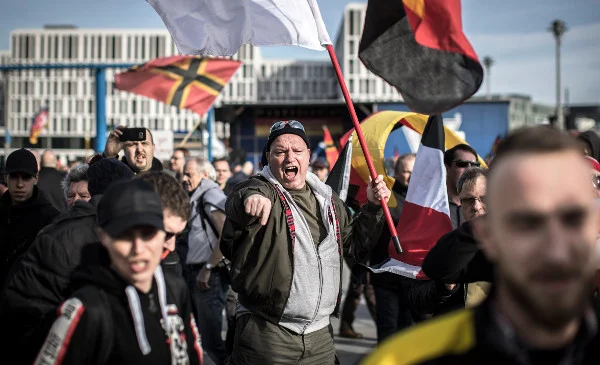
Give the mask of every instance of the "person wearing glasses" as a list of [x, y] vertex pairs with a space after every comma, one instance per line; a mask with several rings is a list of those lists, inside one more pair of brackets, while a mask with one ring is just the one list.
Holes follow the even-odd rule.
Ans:
[[480, 166], [476, 151], [470, 146], [466, 144], [459, 144], [448, 150], [444, 153], [444, 162], [447, 173], [447, 178], [446, 183], [449, 200], [450, 215], [452, 223], [452, 227], [456, 229], [465, 221], [461, 211], [459, 193], [457, 190], [457, 184], [460, 177], [466, 169], [473, 166], [478, 167]]
[[341, 290], [343, 255], [353, 258], [365, 257], [378, 238], [384, 223], [380, 202], [389, 200], [390, 192], [380, 175], [367, 188], [368, 202], [353, 219], [347, 207], [331, 189], [309, 170], [310, 144], [303, 125], [297, 121], [279, 121], [272, 125], [266, 146], [268, 164], [259, 173], [240, 183], [228, 197], [226, 205], [227, 216], [235, 231], [231, 252], [226, 252], [232, 263], [231, 275], [233, 288], [238, 294], [237, 321], [233, 352], [229, 363], [233, 365], [246, 364], [333, 364], [336, 359], [330, 315], [339, 313]]
[[61, 302], [70, 295], [71, 274], [81, 261], [81, 252], [85, 246], [98, 242], [97, 225], [97, 206], [100, 199], [110, 184], [121, 179], [131, 179], [134, 175], [129, 167], [116, 159], [97, 159], [90, 162], [87, 170], [88, 188], [91, 197], [89, 201], [77, 200], [69, 210], [58, 217], [38, 235], [29, 250], [23, 257], [21, 264], [17, 266], [12, 277], [7, 283], [0, 304], [0, 327], [11, 333], [1, 344], [20, 356], [15, 363], [31, 364], [43, 341], [52, 323], [53, 317]]

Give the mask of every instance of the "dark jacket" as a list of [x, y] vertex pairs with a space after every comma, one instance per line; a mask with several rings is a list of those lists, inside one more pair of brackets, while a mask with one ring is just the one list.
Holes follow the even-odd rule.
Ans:
[[493, 281], [493, 267], [491, 263], [485, 256], [479, 247], [472, 231], [472, 223], [466, 222], [457, 229], [448, 233], [439, 239], [437, 243], [428, 253], [423, 262], [422, 269], [429, 278], [446, 283], [470, 283], [480, 281]]
[[247, 179], [250, 176], [246, 175], [243, 171], [238, 171], [238, 172], [234, 174], [228, 179], [224, 188], [223, 191], [227, 196], [231, 194], [237, 184]]
[[70, 295], [70, 276], [80, 262], [82, 247], [98, 241], [96, 218], [96, 206], [101, 196], [97, 195], [88, 202], [77, 200], [72, 208], [56, 218], [54, 222], [43, 229], [15, 269], [12, 278], [8, 281], [0, 307], [0, 327], [14, 334], [2, 342], [11, 350], [23, 355], [18, 359], [28, 364], [32, 363], [44, 340], [52, 323], [57, 307]]
[[[232, 247], [222, 249], [226, 258], [232, 262], [231, 272], [232, 287], [238, 294], [240, 303], [253, 313], [273, 323], [279, 323], [289, 297], [294, 273], [293, 262], [293, 247], [286, 220], [283, 206], [273, 186], [261, 176], [254, 176], [236, 185], [236, 189], [228, 198], [226, 204], [227, 217], [234, 230]], [[384, 222], [381, 207], [367, 203], [358, 215], [353, 218], [345, 205], [334, 192], [333, 197], [335, 209], [341, 229], [341, 239], [343, 247], [343, 254], [352, 258], [366, 257]], [[248, 216], [244, 210], [244, 200], [252, 194], [259, 194], [268, 198], [273, 203], [267, 225], [261, 226], [258, 218]]]
[[[143, 293], [126, 283], [116, 272], [109, 268], [108, 253], [99, 243], [85, 248], [84, 256], [91, 255], [90, 259], [82, 259], [82, 265], [74, 272], [72, 280], [74, 292], [61, 306], [56, 320], [38, 356], [38, 364], [173, 364], [177, 363], [202, 364], [202, 355], [198, 334], [191, 311], [191, 303], [186, 286], [182, 279], [165, 272], [164, 279], [156, 275], [150, 293]], [[62, 352], [62, 362], [57, 355]], [[165, 307], [160, 303], [164, 299]], [[170, 330], [164, 329], [168, 325]]]
[[52, 206], [35, 185], [31, 198], [24, 202], [15, 206], [11, 206], [12, 199], [9, 190], [0, 197], [0, 284], [3, 288], [10, 272], [15, 264], [19, 261], [22, 254], [26, 252], [35, 239], [39, 231], [44, 227], [51, 223], [55, 217], [59, 215], [59, 211]]
[[58, 211], [63, 212], [67, 210], [65, 194], [60, 184], [66, 175], [66, 174], [59, 171], [55, 168], [42, 167], [39, 172], [38, 185], [39, 189], [44, 193], [47, 199]]
[[579, 134], [576, 139], [578, 139], [586, 143], [587, 143], [589, 152], [591, 157], [592, 157], [598, 161], [600, 161], [600, 136], [596, 132], [592, 130], [588, 130]]
[[598, 305], [582, 319], [582, 325], [575, 339], [564, 353], [548, 351], [545, 352], [546, 359], [541, 358], [536, 362], [532, 360], [531, 354], [543, 355], [542, 351], [531, 349], [516, 336], [510, 336], [515, 330], [499, 323], [494, 308], [493, 293], [483, 304], [473, 309], [465, 309], [421, 324], [409, 331], [403, 332], [390, 339], [367, 358], [361, 365], [374, 365], [384, 363], [419, 365], [503, 365], [507, 364], [526, 365], [546, 365], [549, 359], [555, 364], [585, 365], [600, 364], [600, 338], [597, 327], [600, 320]]
[[[163, 171], [163, 166], [161, 162], [157, 158], [153, 157], [151, 169], [148, 171], [154, 171], [159, 172]], [[138, 174], [139, 172], [130, 166], [127, 161], [124, 155], [121, 160], [124, 164], [128, 166], [134, 173], [134, 174]]]

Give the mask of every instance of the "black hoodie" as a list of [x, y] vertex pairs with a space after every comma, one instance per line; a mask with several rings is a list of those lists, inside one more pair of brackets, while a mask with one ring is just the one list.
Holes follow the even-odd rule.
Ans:
[[73, 274], [71, 282], [75, 291], [61, 306], [58, 313], [59, 317], [55, 322], [36, 360], [37, 364], [202, 364], [202, 352], [198, 333], [191, 311], [191, 303], [184, 281], [168, 273], [163, 274], [159, 266], [155, 272], [152, 290], [145, 295], [127, 283], [114, 271], [109, 267], [108, 253], [99, 243], [85, 246], [80, 267]]
[[6, 191], [0, 198], [0, 284], [3, 288], [10, 271], [14, 265], [18, 262], [22, 254], [27, 251], [41, 229], [51, 223], [55, 217], [59, 215], [59, 211], [49, 202], [35, 185], [30, 199], [22, 203], [13, 206], [10, 192]]

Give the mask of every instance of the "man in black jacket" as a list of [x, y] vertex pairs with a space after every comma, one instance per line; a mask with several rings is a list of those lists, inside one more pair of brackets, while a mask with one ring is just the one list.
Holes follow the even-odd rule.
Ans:
[[131, 168], [134, 173], [137, 174], [149, 171], [162, 171], [163, 167], [162, 163], [154, 157], [155, 146], [152, 134], [150, 130], [146, 128], [146, 140], [142, 141], [128, 141], [120, 142], [119, 137], [123, 134], [123, 130], [128, 127], [121, 125], [108, 135], [103, 156], [107, 158], [116, 158], [121, 150], [123, 150], [124, 155], [121, 161]]
[[67, 209], [66, 202], [61, 185], [61, 183], [65, 176], [65, 174], [57, 170], [57, 158], [55, 153], [51, 150], [45, 150], [41, 156], [41, 168], [39, 172], [39, 177], [38, 186], [44, 193], [46, 197], [58, 211], [63, 212]]
[[59, 213], [46, 199], [36, 186], [38, 179], [38, 173], [37, 162], [34, 155], [26, 149], [20, 149], [11, 153], [7, 158], [5, 170], [5, 177], [9, 191], [1, 196], [0, 201], [0, 286], [4, 286], [11, 270], [18, 261], [21, 255], [26, 252], [40, 230], [51, 222]]
[[6, 353], [19, 353], [18, 363], [31, 364], [45, 337], [54, 319], [56, 310], [62, 301], [71, 293], [70, 284], [71, 274], [80, 261], [82, 251], [84, 247], [98, 241], [96, 217], [96, 207], [106, 188], [114, 181], [133, 178], [133, 173], [126, 165], [115, 159], [101, 159], [88, 167], [88, 189], [93, 198], [88, 202], [81, 200], [76, 201], [72, 208], [57, 218], [53, 223], [42, 230], [20, 264], [15, 270], [13, 277], [8, 282], [0, 304], [0, 328], [11, 334], [0, 343]]

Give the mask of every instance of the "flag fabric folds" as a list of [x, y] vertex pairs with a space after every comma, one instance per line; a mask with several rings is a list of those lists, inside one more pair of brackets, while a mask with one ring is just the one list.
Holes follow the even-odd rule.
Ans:
[[346, 202], [349, 193], [352, 155], [352, 136], [350, 136], [348, 141], [345, 145], [330, 172], [325, 183], [331, 187], [338, 195], [342, 201]]
[[416, 158], [401, 217], [396, 228], [404, 252], [398, 255], [391, 241], [388, 250], [390, 257], [386, 262], [373, 268], [375, 272], [387, 271], [411, 278], [422, 279], [427, 279], [420, 267], [426, 255], [442, 236], [452, 230], [446, 186], [446, 171], [443, 159], [445, 142], [443, 123], [441, 115], [432, 115], [429, 119], [425, 128]]
[[203, 116], [212, 105], [223, 88], [229, 81], [240, 66], [241, 62], [227, 59], [209, 58], [204, 58], [193, 56], [175, 56], [159, 58], [137, 66], [115, 76], [115, 88], [148, 97], [170, 105], [191, 110]]
[[327, 126], [323, 126], [324, 136], [325, 152], [326, 158], [329, 164], [331, 170], [338, 159], [339, 153], [334, 141], [329, 130]]
[[[422, 134], [427, 123], [428, 116], [412, 112], [386, 111], [382, 111], [369, 116], [360, 124], [377, 173], [384, 176], [384, 180], [389, 189], [392, 189], [395, 181], [394, 177], [386, 175], [384, 152], [387, 140], [391, 132], [397, 128], [402, 127], [410, 128], [420, 134]], [[356, 191], [354, 198], [362, 205], [367, 202], [366, 191], [366, 187], [369, 180], [369, 172], [365, 158], [357, 138], [352, 139], [353, 146], [352, 157], [352, 168], [350, 178], [350, 185], [357, 187], [350, 190]], [[444, 127], [445, 137], [445, 148], [448, 149], [460, 144], [468, 144], [465, 141], [449, 128]], [[340, 144], [344, 147], [349, 136], [355, 136], [356, 132], [353, 128], [345, 134], [340, 140]], [[396, 207], [396, 201], [393, 194], [388, 202], [389, 207]], [[478, 156], [478, 160], [482, 163], [482, 166], [486, 166], [482, 158]]]
[[48, 123], [48, 107], [43, 107], [33, 116], [30, 132], [29, 140], [31, 144], [36, 145], [38, 142], [38, 138], [42, 131]]
[[462, 30], [461, 7], [460, 0], [369, 0], [366, 13], [364, 26], [359, 48], [359, 58], [368, 69], [385, 80], [398, 90], [411, 110], [423, 114], [434, 114], [444, 112], [459, 104], [477, 92], [483, 80], [483, 69], [476, 54]]
[[191, 55], [234, 56], [242, 44], [251, 44], [257, 46], [298, 46], [322, 51], [322, 45], [331, 43], [319, 10], [316, 0], [180, 0], [147, 0], [162, 19], [181, 53]]

